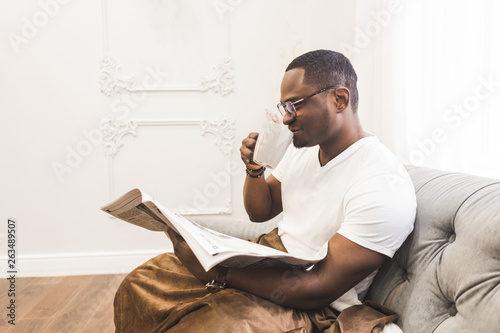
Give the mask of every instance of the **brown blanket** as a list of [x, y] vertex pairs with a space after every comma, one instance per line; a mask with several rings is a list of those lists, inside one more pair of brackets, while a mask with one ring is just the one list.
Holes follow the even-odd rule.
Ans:
[[[138, 333], [161, 332], [215, 332], [219, 333], [230, 332], [327, 332], [331, 333], [346, 332], [380, 332], [385, 324], [393, 321], [398, 317], [395, 313], [380, 305], [370, 302], [348, 308], [340, 314], [329, 307], [311, 311], [303, 311], [286, 308], [250, 294], [230, 288], [214, 294], [209, 294], [202, 283], [192, 275], [172, 253], [165, 253], [148, 261], [131, 272], [123, 281], [116, 294], [114, 304], [116, 332], [122, 333], [129, 332]], [[286, 251], [275, 230], [252, 241], [281, 250]]]

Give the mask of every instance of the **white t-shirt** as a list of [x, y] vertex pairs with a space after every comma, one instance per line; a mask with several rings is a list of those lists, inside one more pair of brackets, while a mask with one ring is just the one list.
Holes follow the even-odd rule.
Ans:
[[[274, 177], [281, 182], [283, 212], [282, 219], [278, 223], [279, 234], [284, 245], [289, 253], [310, 257], [327, 251], [327, 242], [337, 232], [352, 241], [364, 247], [391, 257], [402, 244], [413, 229], [416, 210], [416, 199], [413, 184], [402, 163], [374, 136], [360, 139], [322, 167], [319, 161], [319, 146], [297, 149], [291, 145], [282, 160], [273, 172]], [[344, 296], [332, 305], [340, 311], [350, 305], [359, 304], [359, 300], [363, 298], [376, 273], [375, 271]]]

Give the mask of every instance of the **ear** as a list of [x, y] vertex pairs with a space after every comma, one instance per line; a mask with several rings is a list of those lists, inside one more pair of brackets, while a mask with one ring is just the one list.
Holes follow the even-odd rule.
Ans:
[[339, 87], [333, 91], [333, 95], [335, 96], [336, 100], [336, 105], [337, 113], [340, 113], [344, 111], [349, 106], [350, 98], [350, 92], [347, 88], [343, 87]]

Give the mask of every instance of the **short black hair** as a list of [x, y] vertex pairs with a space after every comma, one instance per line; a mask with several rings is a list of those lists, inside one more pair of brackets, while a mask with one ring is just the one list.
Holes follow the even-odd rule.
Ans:
[[304, 83], [315, 85], [320, 89], [330, 86], [344, 86], [349, 89], [350, 93], [351, 105], [354, 112], [357, 112], [358, 104], [357, 75], [350, 61], [343, 54], [329, 50], [314, 50], [306, 53], [294, 59], [287, 67], [286, 71], [297, 68], [304, 68]]

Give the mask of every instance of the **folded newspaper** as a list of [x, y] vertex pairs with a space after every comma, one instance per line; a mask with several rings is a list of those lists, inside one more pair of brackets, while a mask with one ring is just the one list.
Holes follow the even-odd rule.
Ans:
[[254, 243], [215, 231], [194, 222], [154, 201], [154, 199], [138, 189], [133, 189], [105, 206], [101, 207], [102, 210], [117, 218], [138, 226], [154, 231], [166, 232], [169, 226], [184, 238], [203, 267], [207, 271], [219, 264], [226, 265], [230, 267], [269, 267], [292, 266], [308, 267], [324, 258], [324, 254], [317, 257], [307, 258], [302, 258], [265, 246]]

